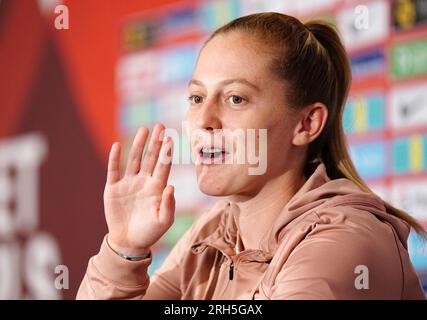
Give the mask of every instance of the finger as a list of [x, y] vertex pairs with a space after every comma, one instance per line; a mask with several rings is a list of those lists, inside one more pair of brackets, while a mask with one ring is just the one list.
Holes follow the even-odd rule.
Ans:
[[175, 208], [174, 187], [170, 185], [164, 189], [162, 194], [162, 198], [159, 211], [159, 220], [162, 225], [169, 227], [173, 224], [174, 218]]
[[120, 178], [120, 160], [121, 146], [119, 142], [115, 142], [112, 146], [110, 151], [108, 163], [107, 176], [107, 183], [112, 183], [116, 182], [121, 179]]
[[158, 158], [162, 143], [160, 136], [162, 132], [163, 132], [165, 128], [162, 124], [157, 124], [154, 128], [152, 134], [149, 145], [144, 158], [140, 172], [145, 173], [149, 175], [152, 175], [154, 169]]
[[166, 186], [172, 164], [173, 142], [171, 137], [167, 136], [164, 140], [161, 148], [159, 157], [153, 173], [153, 177], [160, 181], [162, 189]]
[[149, 132], [147, 128], [140, 128], [137, 133], [134, 139], [129, 155], [126, 168], [126, 174], [136, 174], [139, 172], [140, 168], [143, 150], [148, 136]]

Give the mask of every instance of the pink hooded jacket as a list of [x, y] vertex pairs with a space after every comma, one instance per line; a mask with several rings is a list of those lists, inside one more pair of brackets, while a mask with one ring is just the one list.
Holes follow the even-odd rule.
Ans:
[[216, 203], [212, 209], [201, 217], [180, 240], [162, 265], [149, 280], [147, 269], [151, 262], [151, 257], [136, 262], [123, 259], [113, 252], [104, 239], [99, 253], [90, 259], [87, 270], [77, 295], [77, 299], [425, 299], [424, 294], [407, 252], [407, 239], [410, 229], [409, 225], [400, 219], [387, 213], [381, 199], [374, 195], [363, 192], [349, 179], [330, 179], [327, 175], [325, 165], [321, 162], [306, 182], [287, 204], [276, 220], [271, 222], [271, 228], [257, 250], [244, 250], [236, 255], [234, 250], [237, 239], [237, 226], [234, 218], [237, 205], [223, 200]]

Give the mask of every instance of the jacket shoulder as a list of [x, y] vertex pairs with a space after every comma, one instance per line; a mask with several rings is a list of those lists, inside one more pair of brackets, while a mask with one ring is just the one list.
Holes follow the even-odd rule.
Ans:
[[392, 226], [380, 220], [370, 212], [347, 205], [339, 205], [332, 207], [326, 207], [306, 215], [292, 227], [293, 231], [289, 232], [288, 236], [296, 238], [295, 234], [304, 232], [300, 241], [287, 253], [287, 257], [276, 276], [272, 290], [272, 298], [319, 299], [325, 298], [330, 299], [401, 299], [403, 290], [404, 263], [402, 265], [402, 254], [403, 247], [398, 240]]

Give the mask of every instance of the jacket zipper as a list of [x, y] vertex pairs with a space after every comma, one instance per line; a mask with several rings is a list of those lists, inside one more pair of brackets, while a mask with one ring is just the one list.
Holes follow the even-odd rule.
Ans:
[[229, 267], [229, 280], [233, 280], [234, 276], [234, 264], [232, 260], [231, 261]]
[[211, 244], [209, 244], [209, 246], [214, 248], [219, 251], [223, 254], [223, 256], [227, 257], [230, 261], [229, 268], [229, 280], [234, 280], [235, 264], [232, 258], [228, 255], [222, 250], [216, 246]]

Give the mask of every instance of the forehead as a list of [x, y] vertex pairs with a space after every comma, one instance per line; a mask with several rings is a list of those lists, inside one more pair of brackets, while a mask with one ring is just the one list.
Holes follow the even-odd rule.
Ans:
[[245, 33], [239, 32], [232, 32], [218, 35], [209, 41], [201, 51], [194, 70], [194, 77], [198, 79], [207, 78], [221, 78], [228, 77], [247, 78], [254, 80], [264, 78], [268, 75], [268, 68], [271, 57], [263, 50], [261, 42], [255, 39], [255, 37]]

